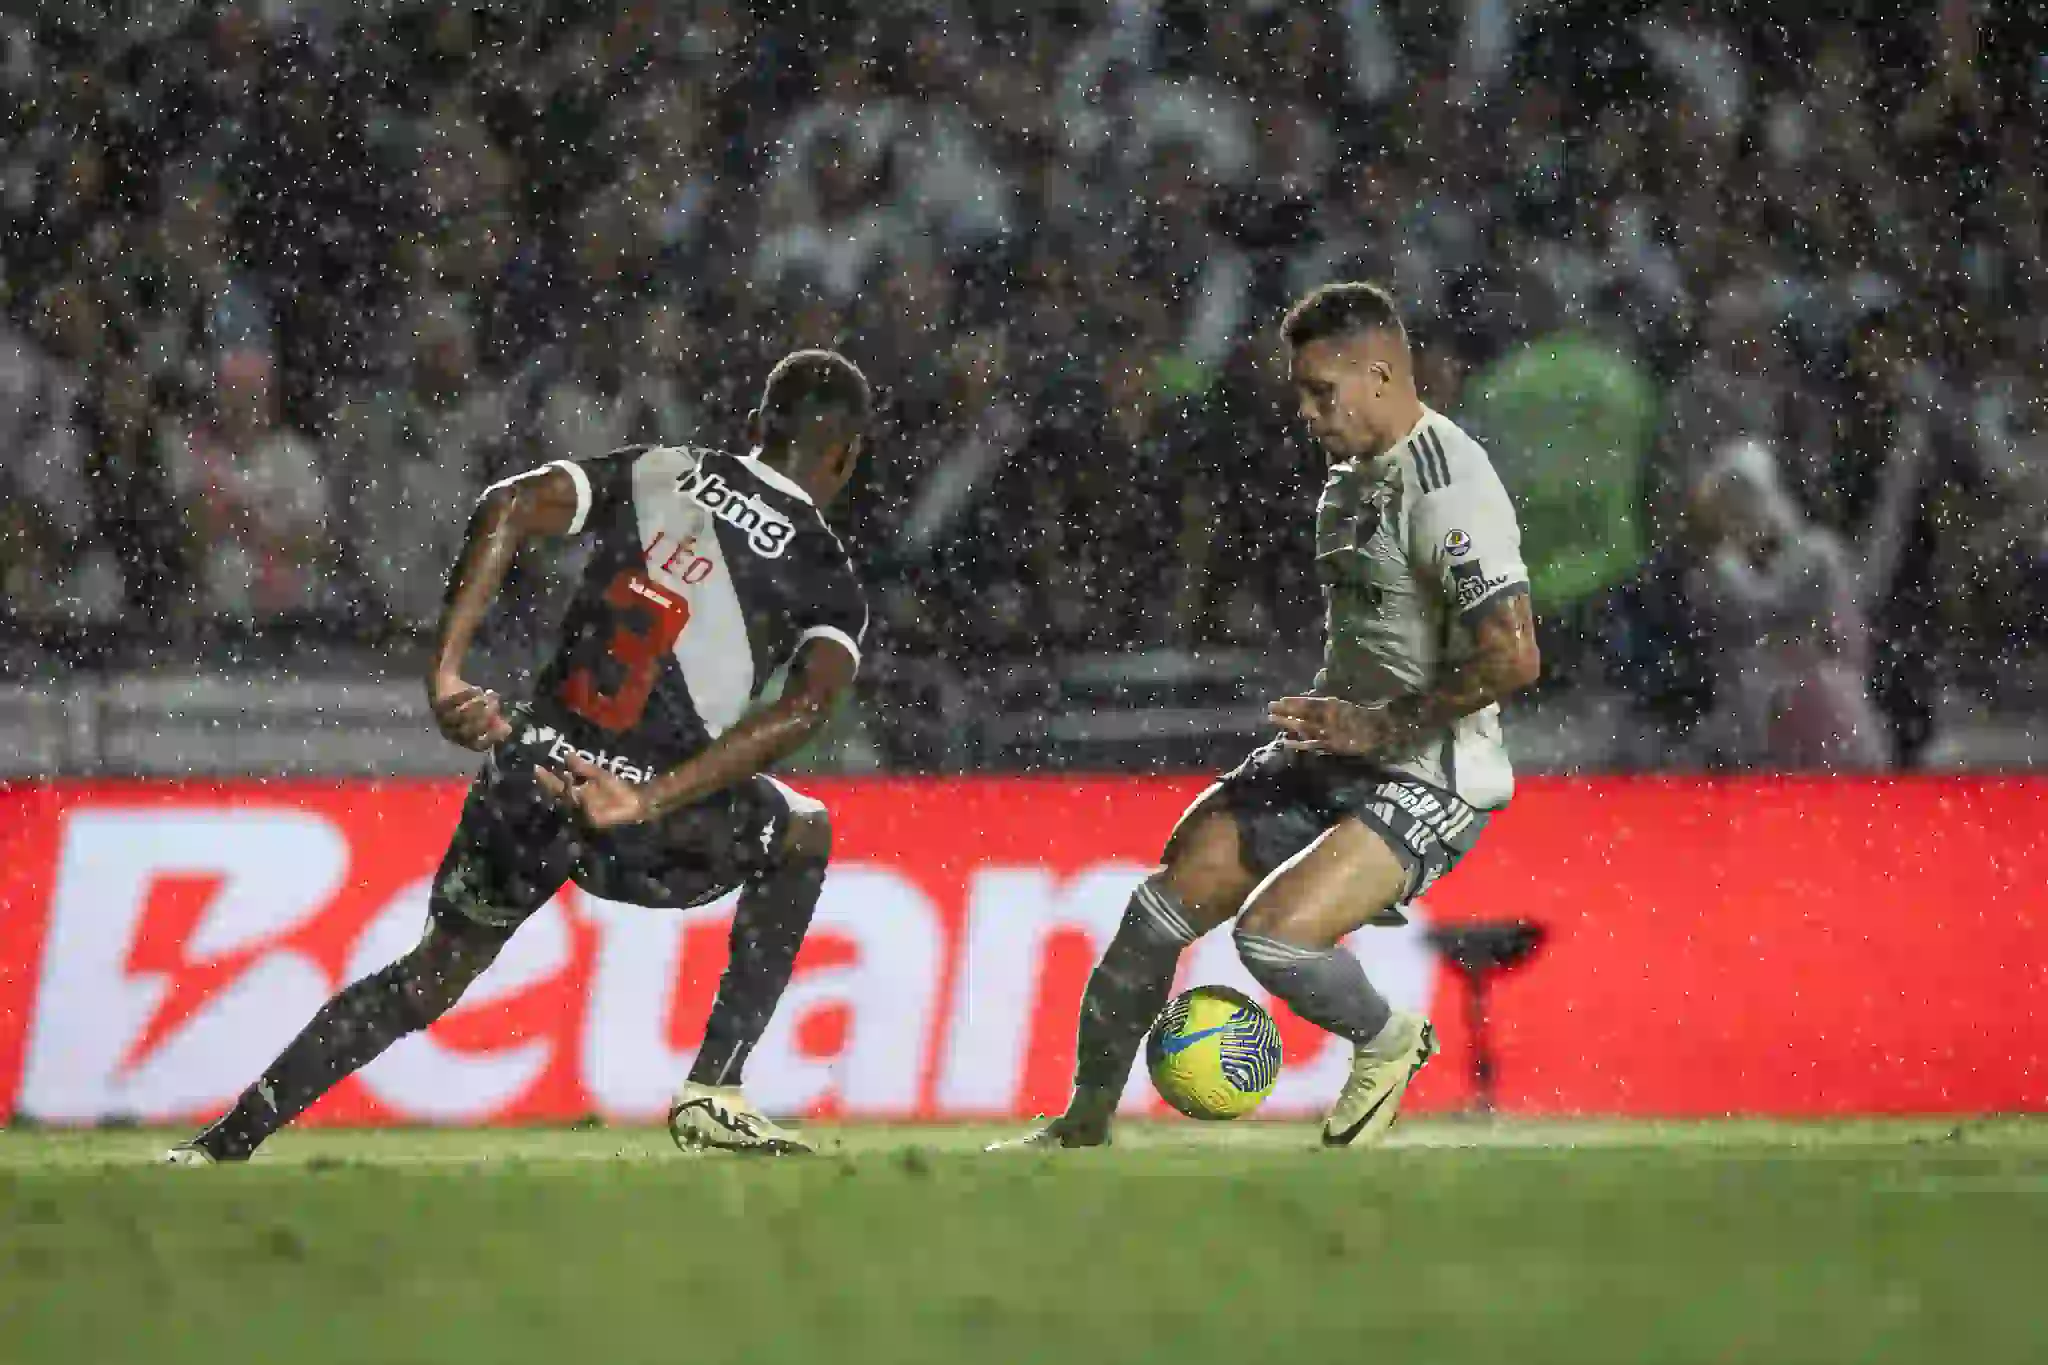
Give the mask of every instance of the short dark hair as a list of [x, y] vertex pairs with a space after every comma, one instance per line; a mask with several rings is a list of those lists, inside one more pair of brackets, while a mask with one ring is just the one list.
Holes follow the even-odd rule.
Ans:
[[864, 432], [872, 415], [872, 388], [859, 368], [844, 356], [829, 350], [799, 350], [784, 357], [769, 373], [760, 404], [761, 439], [765, 447], [776, 450], [819, 445], [820, 439], [837, 440]]
[[1398, 306], [1388, 290], [1372, 282], [1339, 282], [1320, 286], [1293, 305], [1282, 322], [1282, 333], [1289, 346], [1298, 348], [1319, 340], [1374, 330], [1386, 330], [1405, 336]]

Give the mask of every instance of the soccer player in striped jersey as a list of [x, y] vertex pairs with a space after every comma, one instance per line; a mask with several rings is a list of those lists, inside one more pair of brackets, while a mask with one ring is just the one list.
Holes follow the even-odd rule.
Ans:
[[1327, 606], [1325, 656], [1311, 694], [1274, 701], [1269, 714], [1282, 733], [1196, 799], [1171, 835], [1160, 870], [1140, 884], [1089, 983], [1082, 1006], [1074, 1097], [1060, 1118], [1010, 1145], [1072, 1147], [1104, 1144], [1139, 1042], [1167, 999], [1181, 952], [1199, 936], [1233, 919], [1240, 956], [1257, 982], [1305, 1018], [1353, 1043], [1353, 1068], [1322, 1129], [1327, 1146], [1374, 1143], [1389, 1130], [1410, 1081], [1437, 1049], [1429, 1020], [1391, 1009], [1340, 940], [1365, 925], [1405, 923], [1403, 908], [1460, 860], [1513, 791], [1497, 703], [1537, 678], [1539, 663], [1515, 512], [1483, 448], [1417, 396], [1409, 343], [1393, 299], [1371, 283], [1325, 285], [1295, 305], [1282, 325], [1301, 417], [1330, 462], [1317, 514], [1316, 554]]
[[[765, 775], [765, 769], [815, 735], [856, 675], [867, 619], [864, 595], [847, 552], [820, 512], [844, 488], [866, 445], [872, 395], [859, 369], [833, 352], [797, 351], [773, 368], [750, 424], [753, 452], [742, 456], [703, 447], [635, 447], [592, 459], [559, 461], [486, 490], [451, 578], [427, 690], [443, 735], [486, 754], [429, 897], [426, 931], [415, 949], [332, 998], [223, 1117], [167, 1155], [177, 1165], [240, 1161], [344, 1078], [449, 1010], [523, 923], [569, 881], [603, 898], [652, 907], [687, 907], [739, 890], [727, 968], [688, 1079], [669, 1112], [679, 1146], [777, 1154], [811, 1150], [809, 1142], [757, 1112], [740, 1091], [741, 1070], [785, 989], [821, 893], [832, 840], [824, 806]], [[554, 652], [530, 698], [512, 705], [461, 679], [467, 648], [524, 541], [580, 535], [592, 551]], [[757, 706], [764, 683], [786, 663], [789, 681], [776, 701]]]

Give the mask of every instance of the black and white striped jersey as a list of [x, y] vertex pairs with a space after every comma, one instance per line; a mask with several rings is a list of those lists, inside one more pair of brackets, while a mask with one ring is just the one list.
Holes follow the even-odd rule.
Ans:
[[699, 752], [743, 715], [773, 673], [809, 642], [824, 640], [860, 659], [868, 617], [864, 594], [847, 551], [804, 489], [762, 461], [700, 447], [632, 447], [600, 458], [555, 463], [577, 484], [578, 508], [571, 530], [592, 538], [590, 558], [564, 621], [559, 647], [540, 675], [531, 713], [541, 741], [578, 749], [629, 780], [644, 779]]

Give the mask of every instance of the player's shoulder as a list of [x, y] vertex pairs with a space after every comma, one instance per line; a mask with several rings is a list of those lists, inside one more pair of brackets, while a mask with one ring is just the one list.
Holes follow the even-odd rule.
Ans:
[[851, 556], [808, 492], [786, 474], [763, 462], [755, 453], [741, 454], [705, 445], [679, 444], [639, 447], [633, 459], [635, 488], [692, 503], [744, 537], [757, 558], [807, 570], [820, 563], [851, 566]]
[[679, 474], [700, 468], [714, 467], [721, 461], [737, 461], [737, 457], [713, 447], [688, 443], [656, 444], [628, 445], [612, 452], [607, 458], [642, 467], [651, 472]]
[[753, 457], [706, 445], [682, 443], [627, 448], [627, 452], [643, 480], [673, 483], [674, 490], [716, 512], [729, 503], [750, 503], [799, 521], [809, 520], [797, 514], [810, 507], [810, 500], [799, 486]]
[[1404, 444], [1400, 456], [1404, 480], [1418, 494], [1427, 495], [1464, 486], [1485, 487], [1498, 485], [1498, 477], [1486, 448], [1448, 416], [1430, 409]]

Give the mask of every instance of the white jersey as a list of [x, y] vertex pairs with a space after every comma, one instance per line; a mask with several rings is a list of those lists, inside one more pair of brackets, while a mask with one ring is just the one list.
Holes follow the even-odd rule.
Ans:
[[[1325, 661], [1316, 681], [1317, 692], [1370, 706], [1428, 692], [1473, 654], [1472, 624], [1483, 610], [1529, 587], [1513, 507], [1483, 448], [1447, 417], [1428, 409], [1408, 436], [1377, 458], [1333, 466], [1318, 505], [1316, 554], [1327, 604]], [[1411, 751], [1388, 756], [1387, 766], [1443, 788], [1481, 810], [1499, 808], [1510, 799], [1514, 782], [1495, 705], [1429, 735]]]

